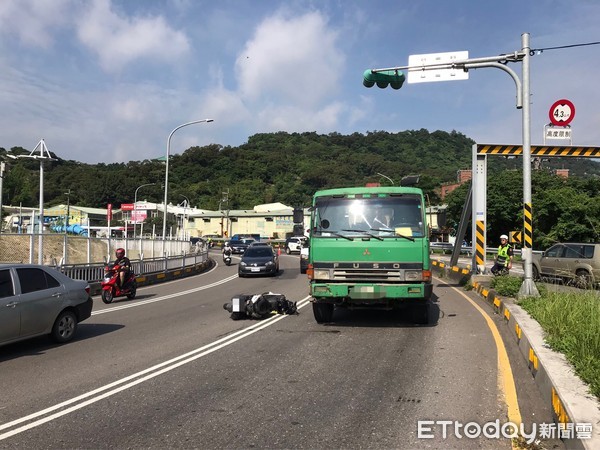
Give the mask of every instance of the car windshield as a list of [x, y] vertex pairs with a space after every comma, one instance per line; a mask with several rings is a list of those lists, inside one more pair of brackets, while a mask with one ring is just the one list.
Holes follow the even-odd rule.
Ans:
[[274, 254], [273, 253], [271, 249], [267, 247], [260, 246], [258, 247], [252, 247], [247, 250], [244, 255], [244, 257], [270, 257]]
[[315, 235], [326, 237], [344, 237], [360, 235], [367, 235], [378, 238], [393, 238], [399, 236], [416, 238], [425, 236], [424, 217], [421, 200], [418, 195], [394, 196], [366, 198], [342, 198], [324, 197], [316, 199], [314, 217], [312, 225]]

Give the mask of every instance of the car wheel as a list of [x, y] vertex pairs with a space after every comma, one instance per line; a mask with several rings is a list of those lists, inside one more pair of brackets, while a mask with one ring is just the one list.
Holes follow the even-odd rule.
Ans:
[[334, 309], [334, 305], [329, 303], [313, 303], [313, 312], [316, 322], [320, 324], [324, 323], [328, 323], [332, 321]]
[[536, 281], [540, 280], [540, 278], [539, 271], [535, 265], [532, 265], [532, 277], [534, 281]]
[[285, 250], [286, 254], [289, 254], [287, 255], [291, 254], [291, 250], [289, 246], [286, 246]]
[[78, 325], [76, 316], [74, 312], [70, 310], [67, 310], [60, 313], [55, 322], [52, 328], [51, 335], [53, 340], [59, 343], [65, 343], [71, 340], [74, 336]]
[[592, 284], [592, 280], [590, 275], [587, 271], [583, 270], [578, 270], [576, 273], [576, 277], [574, 281], [574, 283], [577, 288], [584, 289], [588, 289], [590, 288]]

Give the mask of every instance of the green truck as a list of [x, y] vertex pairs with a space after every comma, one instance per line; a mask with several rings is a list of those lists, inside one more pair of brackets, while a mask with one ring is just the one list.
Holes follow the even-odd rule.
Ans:
[[310, 250], [307, 272], [310, 282], [310, 291], [315, 320], [319, 323], [332, 322], [335, 307], [393, 309], [404, 307], [410, 312], [410, 318], [414, 323], [428, 323], [429, 301], [432, 295], [429, 237], [423, 193], [421, 189], [413, 187], [392, 187], [356, 187], [324, 190], [316, 192], [313, 197], [310, 225]]

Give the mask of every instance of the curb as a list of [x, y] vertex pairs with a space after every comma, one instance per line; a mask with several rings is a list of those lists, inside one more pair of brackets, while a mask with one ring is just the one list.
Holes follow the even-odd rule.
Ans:
[[[161, 272], [136, 276], [138, 287], [150, 285], [164, 282], [199, 274], [214, 266], [214, 260], [208, 257], [207, 261], [183, 268], [173, 269]], [[101, 282], [90, 282], [90, 296], [101, 295]]]
[[[516, 341], [520, 351], [526, 362], [543, 399], [550, 405], [557, 428], [564, 427], [564, 435], [558, 436], [565, 444], [568, 449], [600, 449], [600, 401], [588, 393], [589, 389], [574, 372], [564, 355], [551, 350], [544, 342], [544, 333], [540, 325], [512, 299], [500, 297], [494, 290], [488, 288], [475, 278], [471, 280], [474, 291], [494, 307], [495, 312], [503, 317], [503, 321]], [[462, 284], [471, 279], [470, 265], [466, 267], [448, 266], [442, 261], [431, 260], [432, 265], [440, 269], [440, 273]], [[577, 429], [577, 424], [587, 424], [587, 428], [583, 430]]]

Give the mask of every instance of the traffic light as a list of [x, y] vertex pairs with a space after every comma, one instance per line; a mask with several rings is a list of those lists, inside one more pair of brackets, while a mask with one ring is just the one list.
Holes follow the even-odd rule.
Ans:
[[373, 87], [376, 83], [379, 88], [385, 88], [389, 85], [396, 90], [400, 89], [405, 80], [405, 76], [401, 71], [395, 70], [389, 70], [378, 72], [374, 72], [370, 69], [367, 69], [363, 75], [363, 85], [368, 88]]

